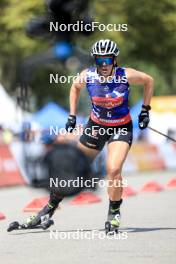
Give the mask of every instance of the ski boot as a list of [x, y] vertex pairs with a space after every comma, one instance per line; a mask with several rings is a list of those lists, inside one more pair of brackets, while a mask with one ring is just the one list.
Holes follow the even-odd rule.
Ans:
[[120, 224], [121, 217], [120, 210], [120, 205], [122, 202], [122, 200], [115, 202], [110, 201], [110, 203], [108, 213], [108, 217], [106, 222], [105, 223], [105, 230], [106, 234], [111, 234], [109, 235], [113, 234], [118, 233], [118, 231]]
[[27, 219], [27, 222], [26, 222], [28, 226], [36, 226], [38, 225], [47, 223], [51, 218], [53, 215], [55, 211], [58, 206], [58, 205], [62, 200], [63, 199], [59, 197], [53, 192], [51, 192], [50, 195], [50, 199], [48, 203], [37, 215], [33, 215]]
[[39, 212], [37, 215], [31, 215], [28, 219], [27, 217], [26, 223], [28, 227], [34, 227], [40, 225], [44, 225], [45, 227], [45, 224], [50, 223], [51, 222], [48, 222], [51, 218], [54, 213], [54, 212], [57, 207], [56, 205], [56, 207], [49, 204], [48, 204], [40, 211]]

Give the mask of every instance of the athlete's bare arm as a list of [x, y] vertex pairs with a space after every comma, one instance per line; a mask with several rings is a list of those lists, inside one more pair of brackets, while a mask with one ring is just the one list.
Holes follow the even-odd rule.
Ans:
[[82, 71], [79, 75], [74, 81], [71, 87], [70, 92], [70, 115], [76, 115], [77, 111], [77, 106], [80, 94], [80, 92], [86, 85], [86, 77], [87, 69], [86, 69]]
[[129, 84], [133, 85], [143, 85], [144, 87], [144, 95], [143, 104], [146, 105], [150, 105], [151, 100], [153, 92], [153, 78], [149, 75], [143, 72], [138, 71], [131, 68], [126, 68], [126, 76], [128, 80]]

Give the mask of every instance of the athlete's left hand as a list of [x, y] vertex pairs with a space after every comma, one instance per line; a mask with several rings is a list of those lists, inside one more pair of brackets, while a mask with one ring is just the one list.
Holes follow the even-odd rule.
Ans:
[[149, 111], [145, 110], [142, 110], [138, 117], [138, 124], [140, 129], [142, 130], [146, 128], [147, 128], [148, 125], [150, 121], [149, 116]]

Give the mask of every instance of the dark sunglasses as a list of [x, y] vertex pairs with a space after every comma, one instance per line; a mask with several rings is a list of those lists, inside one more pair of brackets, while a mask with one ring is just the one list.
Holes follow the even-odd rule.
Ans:
[[114, 63], [114, 59], [112, 58], [107, 58], [97, 57], [99, 58], [95, 58], [95, 61], [96, 65], [100, 66], [105, 65], [112, 65]]

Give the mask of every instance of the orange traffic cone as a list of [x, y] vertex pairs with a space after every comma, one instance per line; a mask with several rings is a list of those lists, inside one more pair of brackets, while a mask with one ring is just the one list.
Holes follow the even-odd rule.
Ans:
[[0, 212], [0, 220], [4, 220], [6, 218], [4, 214]]
[[125, 187], [124, 186], [123, 191], [122, 197], [124, 198], [136, 195], [138, 193], [130, 187], [128, 186], [129, 187]]
[[149, 182], [142, 187], [140, 191], [141, 192], [155, 192], [162, 191], [164, 189], [163, 186], [158, 183], [153, 181], [154, 182]]
[[91, 192], [84, 192], [82, 193], [81, 193], [71, 200], [70, 203], [72, 205], [78, 205], [85, 204], [94, 203], [101, 202], [101, 198], [100, 198], [96, 195]]
[[41, 210], [48, 202], [49, 198], [47, 197], [43, 197], [41, 198], [36, 198], [34, 199], [28, 204], [24, 207], [23, 212], [37, 212]]
[[176, 178], [171, 179], [169, 182], [168, 182], [166, 186], [168, 187], [166, 188], [176, 188]]

